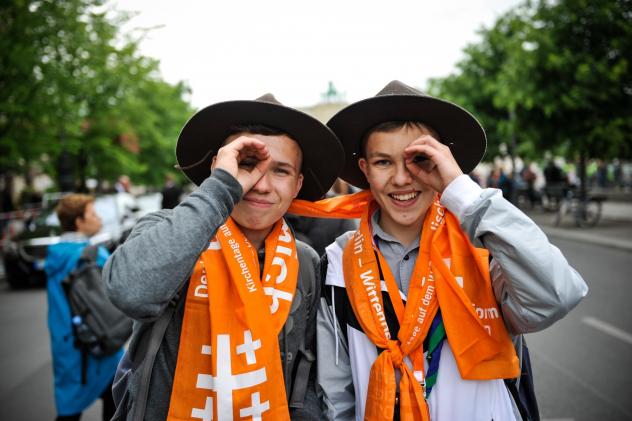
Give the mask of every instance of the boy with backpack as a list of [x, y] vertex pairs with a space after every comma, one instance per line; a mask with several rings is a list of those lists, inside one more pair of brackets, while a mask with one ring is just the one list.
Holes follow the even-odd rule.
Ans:
[[322, 197], [333, 183], [343, 163], [342, 149], [333, 133], [316, 119], [279, 103], [271, 94], [252, 101], [230, 101], [212, 105], [194, 114], [181, 131], [175, 153], [181, 169], [199, 187], [173, 210], [164, 210], [141, 218], [126, 242], [113, 253], [103, 272], [113, 302], [137, 321], [129, 349], [118, 371], [114, 392], [118, 402], [115, 420], [229, 420], [247, 417], [266, 420], [320, 419], [320, 410], [311, 374], [316, 307], [321, 293], [317, 254], [307, 245], [297, 240], [282, 217], [295, 197], [312, 200]]
[[327, 123], [344, 146], [347, 159], [340, 177], [352, 185], [368, 190], [356, 197], [368, 204], [363, 212], [359, 230], [339, 238], [327, 248], [322, 264], [326, 279], [318, 315], [318, 355], [333, 355], [332, 359], [318, 359], [318, 379], [328, 420], [430, 420], [434, 421], [538, 419], [523, 334], [544, 329], [568, 313], [588, 292], [585, 282], [535, 224], [494, 189], [482, 189], [465, 174], [474, 169], [486, 150], [485, 132], [473, 116], [456, 105], [426, 95], [395, 80], [374, 97], [346, 106]]
[[[85, 251], [89, 247], [89, 238], [101, 230], [101, 221], [94, 209], [94, 198], [88, 195], [78, 194], [71, 194], [61, 198], [56, 211], [63, 232], [59, 243], [49, 246], [44, 268], [47, 275], [48, 319], [53, 359], [55, 400], [58, 421], [76, 421], [80, 419], [81, 413], [100, 397], [103, 401], [103, 420], [109, 420], [114, 413], [114, 404], [111, 392], [111, 387], [117, 365], [123, 354], [122, 347], [108, 351], [108, 355], [98, 357], [91, 354], [79, 346], [76, 328], [76, 316], [70, 306], [65, 284], [70, 274], [76, 270]], [[102, 267], [110, 253], [104, 248], [99, 246], [96, 252], [96, 264]]]

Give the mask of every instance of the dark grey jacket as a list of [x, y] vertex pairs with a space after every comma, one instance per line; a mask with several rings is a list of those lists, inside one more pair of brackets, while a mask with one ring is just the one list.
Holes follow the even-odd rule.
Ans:
[[[137, 353], [145, 353], [144, 345], [154, 323], [166, 309], [173, 297], [187, 284], [194, 266], [201, 253], [207, 248], [218, 227], [223, 224], [242, 195], [241, 186], [233, 176], [221, 170], [217, 170], [175, 209], [156, 212], [141, 218], [125, 243], [117, 249], [106, 263], [103, 272], [109, 295], [114, 304], [136, 320], [127, 355], [128, 360], [136, 361]], [[279, 337], [288, 401], [292, 396], [292, 378], [301, 348], [313, 349], [317, 303], [320, 295], [320, 279], [317, 254], [308, 246], [297, 241], [297, 250], [299, 261], [299, 280], [290, 315]], [[165, 420], [168, 411], [179, 345], [186, 293], [185, 288], [176, 305], [174, 315], [166, 329], [164, 338], [156, 356], [150, 383], [145, 420]], [[130, 370], [126, 375], [127, 391], [122, 395], [115, 419], [131, 419], [131, 411], [140, 381], [139, 370]], [[292, 419], [319, 419], [318, 406], [313, 387], [309, 387], [304, 402], [298, 402], [292, 410]]]

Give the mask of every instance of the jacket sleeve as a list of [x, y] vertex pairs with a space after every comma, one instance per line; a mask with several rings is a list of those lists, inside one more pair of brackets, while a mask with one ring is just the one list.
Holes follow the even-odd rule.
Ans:
[[[338, 288], [331, 286], [323, 286], [323, 294], [319, 302], [316, 325], [317, 329], [317, 370], [318, 390], [322, 397], [323, 412], [327, 420], [355, 420], [355, 395], [348, 346], [332, 306], [336, 301], [333, 295]], [[321, 263], [321, 272], [324, 277], [327, 272], [326, 255]]]
[[546, 236], [533, 221], [504, 198], [498, 189], [482, 189], [465, 174], [453, 181], [443, 192], [440, 202], [459, 219], [461, 226], [475, 246], [488, 249], [492, 258], [490, 269], [493, 289], [510, 333], [514, 335], [538, 331], [544, 329], [563, 317], [588, 293], [588, 287], [578, 272], [570, 266], [560, 250], [549, 242]]
[[112, 255], [107, 261], [103, 271], [103, 276], [109, 296], [113, 303], [129, 316], [138, 320], [149, 321], [156, 319], [162, 312], [170, 300], [187, 280], [199, 256], [207, 247], [219, 226], [228, 218], [236, 202], [240, 200], [242, 192], [241, 186], [236, 179], [223, 170], [216, 170], [192, 194], [173, 210], [163, 210], [147, 215], [139, 220], [129, 237]]

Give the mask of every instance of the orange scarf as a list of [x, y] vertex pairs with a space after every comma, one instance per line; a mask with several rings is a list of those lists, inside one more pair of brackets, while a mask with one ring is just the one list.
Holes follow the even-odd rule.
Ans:
[[[401, 370], [400, 393], [400, 415], [402, 420], [429, 420], [429, 413], [423, 391], [424, 378], [423, 343], [437, 310], [441, 308], [444, 326], [462, 378], [470, 380], [483, 380], [518, 377], [519, 373], [519, 362], [493, 293], [489, 273], [487, 250], [475, 248], [460, 228], [457, 218], [440, 205], [438, 199], [427, 211], [422, 230], [419, 255], [414, 268], [406, 306], [402, 302], [396, 283], [382, 255], [373, 244], [369, 222], [376, 205], [367, 191], [353, 195], [330, 199], [313, 204], [297, 202], [291, 207], [292, 212], [310, 216], [346, 217], [357, 216], [359, 210], [363, 209], [360, 228], [349, 241], [344, 251], [343, 266], [346, 289], [355, 314], [365, 333], [374, 344], [384, 349], [371, 368], [365, 415], [366, 420], [392, 420], [396, 393], [395, 366]], [[398, 337], [392, 339], [385, 318], [379, 275], [380, 267], [400, 325]], [[405, 356], [410, 356], [413, 363], [412, 372], [404, 361]]]
[[287, 320], [297, 283], [298, 261], [294, 237], [284, 220], [278, 221], [265, 241], [265, 262], [261, 278], [257, 253], [230, 217], [218, 230], [208, 249], [202, 254], [193, 271], [188, 288], [168, 420], [173, 421], [196, 419], [220, 421], [247, 418], [270, 420], [290, 420], [277, 336]]

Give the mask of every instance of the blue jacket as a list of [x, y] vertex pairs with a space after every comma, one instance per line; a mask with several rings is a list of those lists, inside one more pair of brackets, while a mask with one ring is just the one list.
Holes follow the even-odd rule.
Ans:
[[[70, 415], [82, 412], [101, 396], [113, 379], [118, 362], [123, 354], [123, 349], [111, 356], [99, 359], [88, 356], [86, 384], [81, 385], [81, 352], [74, 347], [74, 340], [71, 323], [71, 315], [69, 305], [61, 283], [75, 267], [83, 249], [88, 243], [85, 237], [73, 233], [64, 235], [60, 243], [49, 246], [45, 266], [45, 270], [48, 280], [47, 284], [48, 300], [48, 322], [53, 360], [55, 400], [58, 415]], [[105, 248], [99, 248], [97, 259], [98, 265], [103, 266], [109, 254]]]

